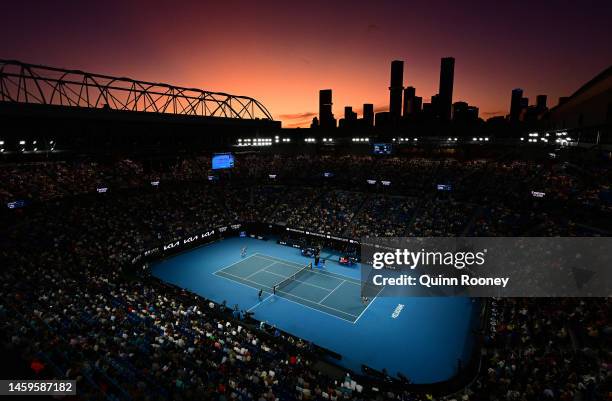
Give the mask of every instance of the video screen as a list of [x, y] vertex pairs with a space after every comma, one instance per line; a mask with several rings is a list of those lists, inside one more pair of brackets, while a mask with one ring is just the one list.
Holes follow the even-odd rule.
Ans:
[[217, 154], [213, 155], [212, 160], [212, 169], [228, 169], [234, 167], [234, 155], [230, 153], [223, 153], [221, 154]]
[[373, 154], [378, 155], [391, 155], [393, 152], [393, 145], [390, 143], [377, 143], [373, 144]]

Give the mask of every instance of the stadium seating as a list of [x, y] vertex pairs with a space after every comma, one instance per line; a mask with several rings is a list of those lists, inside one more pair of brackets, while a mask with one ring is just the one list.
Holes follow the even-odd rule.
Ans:
[[[123, 159], [112, 162], [80, 161], [5, 165], [0, 171], [0, 200], [4, 203], [22, 199], [32, 203], [23, 209], [4, 211], [0, 308], [3, 342], [7, 347], [21, 350], [28, 364], [37, 362], [41, 376], [78, 379], [81, 399], [186, 400], [263, 400], [288, 399], [414, 400], [438, 398], [480, 400], [599, 400], [609, 396], [611, 356], [610, 299], [493, 299], [491, 330], [482, 334], [486, 350], [478, 376], [461, 393], [445, 397], [404, 389], [349, 385], [317, 368], [318, 356], [311, 344], [270, 328], [250, 329], [222, 306], [147, 277], [133, 278], [124, 267], [144, 250], [197, 230], [237, 222], [262, 221], [355, 238], [366, 236], [566, 236], [608, 235], [612, 206], [599, 196], [610, 188], [610, 169], [596, 163], [575, 167], [565, 161], [545, 164], [519, 160], [509, 161], [473, 160], [466, 161], [401, 158], [374, 159], [369, 156], [328, 156], [238, 155], [232, 177], [210, 171], [210, 158], [199, 156], [152, 162]], [[452, 184], [452, 193], [437, 192], [436, 183]], [[391, 180], [390, 187], [368, 184], [367, 180]], [[531, 191], [544, 192], [545, 199], [533, 198]], [[210, 174], [218, 174], [218, 181], [209, 181]], [[109, 188], [107, 193], [97, 193], [99, 187]], [[333, 177], [323, 178], [323, 172], [333, 172]]]

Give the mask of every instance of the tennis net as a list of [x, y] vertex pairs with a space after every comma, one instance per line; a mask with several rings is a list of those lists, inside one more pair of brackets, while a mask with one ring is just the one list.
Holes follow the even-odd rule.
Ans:
[[300, 277], [306, 272], [310, 270], [310, 266], [306, 265], [295, 273], [288, 277], [284, 279], [273, 287], [274, 291], [275, 292], [279, 290], [289, 284], [296, 281]]

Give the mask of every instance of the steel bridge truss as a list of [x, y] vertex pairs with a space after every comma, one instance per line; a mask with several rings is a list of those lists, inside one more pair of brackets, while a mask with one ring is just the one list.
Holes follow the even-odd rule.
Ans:
[[274, 119], [264, 105], [251, 97], [231, 95], [226, 93], [205, 91], [200, 89], [179, 87], [160, 83], [154, 83], [90, 73], [77, 70], [70, 70], [30, 64], [9, 60], [0, 60], [0, 102], [52, 105], [139, 112], [145, 112], [204, 117], [221, 117], [239, 119]]

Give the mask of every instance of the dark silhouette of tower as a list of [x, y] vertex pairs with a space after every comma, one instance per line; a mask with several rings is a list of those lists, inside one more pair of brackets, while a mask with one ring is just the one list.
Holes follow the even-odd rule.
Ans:
[[452, 57], [446, 57], [441, 59], [439, 90], [437, 105], [438, 116], [442, 120], [449, 121], [451, 117], [451, 112], [454, 76], [454, 71], [455, 59]]
[[403, 86], [403, 74], [404, 62], [400, 60], [394, 60], [391, 64], [391, 77], [389, 89], [390, 91], [390, 98], [389, 111], [391, 118], [396, 121], [401, 117], [402, 98]]
[[366, 127], [372, 127], [374, 123], [374, 111], [373, 104], [363, 104], [363, 120]]
[[538, 95], [536, 98], [536, 107], [539, 111], [543, 111], [547, 109], [547, 95]]
[[510, 121], [518, 121], [520, 116], [521, 110], [521, 105], [523, 93], [523, 89], [517, 88], [512, 90], [510, 109]]
[[403, 116], [406, 117], [410, 115], [415, 114], [414, 107], [415, 96], [416, 92], [414, 87], [410, 86], [404, 89], [403, 110]]
[[321, 128], [336, 128], [336, 122], [332, 110], [332, 89], [324, 89], [320, 90], [319, 99], [319, 123]]
[[464, 124], [469, 123], [475, 123], [478, 119], [479, 108], [471, 106], [466, 102], [460, 101], [453, 103], [453, 116], [452, 114], [453, 121]]
[[357, 119], [357, 114], [352, 110], [352, 106], [345, 106], [344, 117], [345, 120], [348, 121], [353, 121]]
[[430, 116], [428, 117], [432, 117], [434, 118], [439, 117], [440, 103], [439, 94], [436, 94], [431, 97], [431, 102], [430, 108], [431, 106], [430, 112]]
[[526, 97], [522, 97], [521, 99], [520, 106], [521, 104], [521, 109], [527, 108], [529, 105], [529, 99]]
[[422, 97], [419, 96], [415, 96], [414, 99], [414, 114], [419, 114], [422, 110]]

